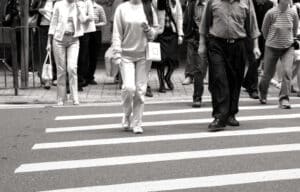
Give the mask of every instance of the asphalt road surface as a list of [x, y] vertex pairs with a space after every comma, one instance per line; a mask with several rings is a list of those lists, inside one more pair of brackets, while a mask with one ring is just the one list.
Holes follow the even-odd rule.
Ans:
[[191, 103], [186, 101], [168, 102], [147, 104], [144, 119], [144, 135], [137, 135], [123, 131], [120, 127], [122, 108], [117, 104], [90, 105], [75, 107], [70, 106], [62, 107], [26, 106], [0, 106], [0, 192], [38, 192], [42, 191], [57, 192], [153, 192], [166, 191], [179, 192], [183, 191], [192, 192], [300, 192], [300, 98], [292, 98], [292, 110], [283, 110], [278, 108], [277, 98], [271, 98], [268, 104], [264, 106], [253, 100], [243, 97], [238, 118], [241, 122], [241, 126], [237, 128], [227, 127], [226, 131], [213, 133], [207, 131], [208, 124], [211, 120], [211, 102], [205, 101], [202, 108], [198, 109], [191, 108]]

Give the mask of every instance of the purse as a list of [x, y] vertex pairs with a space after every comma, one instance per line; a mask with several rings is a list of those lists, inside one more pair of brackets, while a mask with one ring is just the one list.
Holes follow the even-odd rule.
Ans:
[[114, 63], [113, 60], [113, 48], [111, 47], [106, 51], [105, 56], [105, 68], [107, 76], [111, 77], [115, 77], [119, 71], [119, 66]]
[[48, 52], [45, 59], [43, 64], [42, 75], [42, 80], [45, 81], [52, 81], [53, 78], [52, 63], [51, 53], [49, 52]]
[[161, 50], [160, 43], [154, 42], [148, 42], [146, 48], [146, 60], [149, 61], [154, 61], [158, 62], [161, 61]]

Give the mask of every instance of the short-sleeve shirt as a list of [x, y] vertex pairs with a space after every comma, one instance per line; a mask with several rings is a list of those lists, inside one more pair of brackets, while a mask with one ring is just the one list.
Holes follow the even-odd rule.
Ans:
[[226, 0], [209, 0], [205, 7], [200, 29], [200, 34], [205, 35], [210, 35], [221, 38], [228, 39], [237, 39], [249, 37], [252, 38], [257, 38], [260, 34], [259, 29], [257, 23], [255, 12], [252, 0], [232, 0], [234, 1]]

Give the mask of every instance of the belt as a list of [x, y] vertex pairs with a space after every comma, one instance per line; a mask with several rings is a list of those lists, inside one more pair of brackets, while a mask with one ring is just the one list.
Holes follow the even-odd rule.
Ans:
[[224, 43], [231, 44], [233, 44], [243, 40], [245, 40], [245, 38], [232, 39], [228, 39], [216, 37], [211, 35], [210, 35], [207, 37], [215, 39]]
[[64, 35], [69, 36], [74, 36], [74, 32], [65, 32]]

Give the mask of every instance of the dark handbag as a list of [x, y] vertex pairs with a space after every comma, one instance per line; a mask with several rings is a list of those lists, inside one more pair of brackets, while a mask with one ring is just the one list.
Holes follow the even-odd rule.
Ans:
[[292, 48], [293, 46], [295, 50], [299, 50], [300, 48], [300, 47], [299, 43], [296, 39], [292, 45]]

